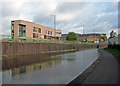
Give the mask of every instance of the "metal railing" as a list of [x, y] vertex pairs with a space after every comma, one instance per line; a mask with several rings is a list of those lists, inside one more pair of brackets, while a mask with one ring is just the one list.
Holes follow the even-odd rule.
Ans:
[[86, 42], [72, 41], [62, 40], [51, 40], [45, 39], [31, 38], [17, 38], [17, 37], [13, 39], [11, 39], [11, 36], [4, 35], [0, 35], [0, 41], [1, 41], [5, 42], [3, 41], [10, 42], [20, 42], [33, 43], [71, 43], [84, 44], [107, 44], [105, 43], [100, 43]]

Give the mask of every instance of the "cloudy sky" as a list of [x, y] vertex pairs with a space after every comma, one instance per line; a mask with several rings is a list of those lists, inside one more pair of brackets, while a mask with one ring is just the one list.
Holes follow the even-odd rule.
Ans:
[[0, 9], [1, 13], [0, 15], [2, 19], [2, 21], [0, 21], [0, 25], [2, 26], [0, 29], [2, 29], [2, 30], [1, 34], [10, 35], [10, 22], [13, 20], [24, 20], [29, 21], [46, 26], [52, 28], [53, 28], [53, 17], [50, 15], [55, 14], [56, 16], [56, 28], [62, 30], [62, 33], [67, 33], [73, 31], [71, 32], [81, 33], [82, 35], [83, 31], [83, 27], [84, 29], [84, 33], [94, 33], [94, 31], [97, 33], [105, 33], [109, 38], [109, 34], [111, 30], [115, 30], [118, 34], [118, 2], [54, 2], [26, 2], [23, 1], [19, 2], [1, 2], [0, 5], [1, 6]]

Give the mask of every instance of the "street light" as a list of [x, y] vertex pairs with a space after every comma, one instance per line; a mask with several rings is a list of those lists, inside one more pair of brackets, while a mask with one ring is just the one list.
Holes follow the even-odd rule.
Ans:
[[54, 27], [55, 35], [54, 33], [55, 37], [55, 41], [56, 39], [56, 15], [50, 15], [53, 16], [54, 20]]

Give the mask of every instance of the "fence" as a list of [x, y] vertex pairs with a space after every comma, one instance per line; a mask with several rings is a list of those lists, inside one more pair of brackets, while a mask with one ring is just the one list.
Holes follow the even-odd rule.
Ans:
[[26, 42], [31, 43], [29, 42], [34, 43], [71, 43], [84, 44], [107, 44], [105, 43], [100, 43], [86, 42], [72, 41], [62, 40], [52, 40], [44, 39], [30, 38], [19, 38], [11, 39], [11, 36], [4, 35], [0, 35], [1, 41], [15, 42]]

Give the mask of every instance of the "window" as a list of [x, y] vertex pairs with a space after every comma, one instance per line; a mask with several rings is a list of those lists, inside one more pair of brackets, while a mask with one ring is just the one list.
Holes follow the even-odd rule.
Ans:
[[48, 34], [50, 34], [50, 31], [48, 31]]
[[52, 32], [51, 30], [51, 34], [52, 36]]
[[14, 24], [12, 24], [12, 40], [14, 37]]
[[35, 38], [35, 33], [33, 33], [33, 38]]
[[36, 32], [38, 32], [38, 28], [36, 28]]
[[47, 31], [49, 32], [47, 33], [52, 35], [52, 31]]
[[41, 29], [39, 27], [39, 33], [41, 33]]
[[38, 34], [34, 33], [33, 34], [33, 38], [38, 38]]
[[56, 34], [61, 34], [61, 32], [56, 32]]
[[47, 39], [47, 37], [48, 36], [44, 35], [44, 39]]
[[14, 24], [12, 24], [12, 30], [14, 30]]
[[33, 31], [35, 31], [35, 27], [33, 27]]
[[19, 37], [25, 37], [26, 35], [26, 26], [21, 24], [19, 24]]
[[36, 38], [38, 38], [38, 34], [37, 33]]
[[25, 31], [23, 34], [23, 37], [25, 37], [26, 33], [25, 35]]

